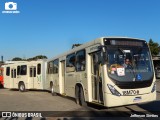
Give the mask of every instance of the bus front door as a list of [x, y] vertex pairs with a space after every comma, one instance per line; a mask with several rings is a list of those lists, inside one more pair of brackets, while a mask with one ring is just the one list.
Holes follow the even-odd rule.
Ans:
[[100, 56], [100, 52], [96, 52], [96, 53], [91, 54], [91, 64], [92, 68], [91, 66], [92, 78], [92, 96], [93, 102], [97, 102], [103, 104], [103, 97], [102, 86], [102, 82], [101, 69]]
[[11, 75], [10, 88], [15, 88], [16, 80], [16, 69], [14, 68], [12, 69], [11, 70]]
[[36, 68], [37, 67], [33, 66], [29, 68], [30, 73], [29, 76], [29, 88], [33, 89], [36, 88]]

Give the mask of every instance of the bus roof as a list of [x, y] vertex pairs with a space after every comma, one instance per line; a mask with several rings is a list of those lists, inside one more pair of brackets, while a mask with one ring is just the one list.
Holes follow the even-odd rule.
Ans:
[[40, 63], [48, 61], [45, 59], [38, 59], [40, 60], [30, 61], [17, 61], [12, 63], [4, 64], [3, 67], [10, 66], [20, 65], [29, 64]]
[[106, 37], [101, 37], [102, 39], [106, 38], [107, 40], [107, 38], [112, 39], [117, 39], [117, 38], [121, 39], [125, 38], [123, 39], [128, 39], [137, 40], [141, 40], [146, 41], [144, 39], [136, 38], [129, 37], [117, 36], [110, 36]]
[[64, 53], [59, 55], [47, 60], [47, 62], [51, 61], [60, 57], [62, 57], [68, 54], [74, 53], [74, 51], [76, 51], [81, 50], [94, 44], [102, 44], [103, 45], [104, 44], [103, 41], [104, 38], [109, 39], [126, 39], [135, 40], [139, 40], [146, 41], [143, 39], [136, 38], [126, 37], [112, 36], [108, 36], [110, 37], [101, 37], [96, 39], [83, 44], [79, 46], [69, 50], [68, 51]]

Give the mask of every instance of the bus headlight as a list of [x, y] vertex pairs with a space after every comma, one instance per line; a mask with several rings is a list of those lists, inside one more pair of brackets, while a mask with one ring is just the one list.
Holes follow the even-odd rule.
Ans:
[[122, 95], [112, 86], [113, 85], [107, 84], [109, 89], [113, 95], [120, 96]]
[[151, 91], [152, 94], [156, 89], [156, 85], [155, 82]]

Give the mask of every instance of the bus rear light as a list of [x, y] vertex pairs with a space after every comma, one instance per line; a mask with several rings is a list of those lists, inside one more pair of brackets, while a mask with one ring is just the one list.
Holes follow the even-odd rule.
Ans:
[[120, 96], [122, 95], [112, 86], [113, 85], [107, 84], [109, 89], [113, 95]]
[[156, 85], [155, 82], [151, 91], [152, 94], [156, 89]]

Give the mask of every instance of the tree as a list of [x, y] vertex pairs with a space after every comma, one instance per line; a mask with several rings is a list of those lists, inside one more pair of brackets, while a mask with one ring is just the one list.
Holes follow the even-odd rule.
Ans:
[[32, 58], [27, 59], [27, 61], [35, 60], [42, 59], [46, 59], [48, 58], [44, 55], [40, 55], [36, 56]]
[[13, 61], [29, 61], [41, 59], [46, 59], [48, 58], [44, 55], [38, 55], [36, 56], [31, 58], [25, 59], [19, 58], [21, 57], [16, 57], [11, 60]]
[[11, 60], [13, 61], [23, 61], [23, 59], [19, 57], [16, 57]]
[[34, 57], [37, 59], [46, 59], [48, 58], [44, 55], [39, 55]]
[[159, 47], [160, 47], [158, 43], [153, 41], [151, 38], [149, 41], [149, 45], [151, 52], [152, 56], [157, 55], [158, 55], [159, 51]]
[[72, 49], [81, 45], [83, 44], [73, 44], [72, 47]]

